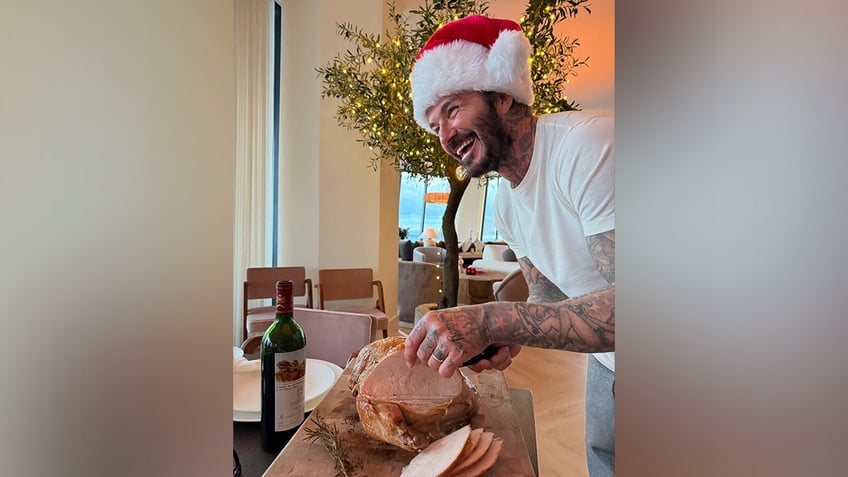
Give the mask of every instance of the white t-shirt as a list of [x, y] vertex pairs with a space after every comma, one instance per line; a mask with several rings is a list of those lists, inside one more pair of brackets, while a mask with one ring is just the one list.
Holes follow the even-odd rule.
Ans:
[[[518, 257], [527, 256], [540, 272], [571, 298], [603, 289], [610, 286], [600, 273], [588, 249], [586, 237], [614, 229], [614, 117], [610, 111], [572, 111], [543, 116], [538, 119], [533, 156], [527, 173], [518, 186], [512, 189], [507, 182], [500, 187], [496, 198], [495, 217], [498, 231]], [[614, 371], [614, 352], [594, 354], [602, 364]]]

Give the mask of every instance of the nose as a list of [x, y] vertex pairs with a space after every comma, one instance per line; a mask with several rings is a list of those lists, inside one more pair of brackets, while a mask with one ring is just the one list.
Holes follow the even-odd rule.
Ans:
[[439, 133], [439, 137], [441, 145], [445, 151], [449, 151], [448, 145], [451, 139], [455, 134], [455, 132], [444, 120], [440, 124]]

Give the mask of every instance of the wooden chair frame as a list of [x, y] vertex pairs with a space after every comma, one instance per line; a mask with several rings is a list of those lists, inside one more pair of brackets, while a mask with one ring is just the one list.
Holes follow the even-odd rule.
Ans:
[[[318, 290], [318, 309], [325, 309], [325, 302], [330, 301], [374, 298], [374, 289], [376, 288], [377, 299], [375, 307], [386, 316], [386, 310], [383, 287], [381, 281], [374, 278], [373, 269], [369, 268], [341, 268], [337, 269], [318, 269], [318, 282], [315, 286]], [[375, 317], [384, 337], [388, 337], [388, 317], [382, 318]], [[343, 311], [353, 311], [359, 313], [364, 311], [358, 310], [340, 310]]]
[[314, 308], [313, 301], [312, 280], [306, 276], [306, 268], [301, 266], [293, 267], [251, 267], [247, 269], [246, 278], [243, 285], [243, 311], [242, 315], [243, 337], [247, 339], [247, 318], [250, 308], [248, 304], [249, 300], [260, 299], [276, 299], [276, 282], [280, 280], [291, 280], [293, 284], [293, 297], [306, 297], [305, 308]]

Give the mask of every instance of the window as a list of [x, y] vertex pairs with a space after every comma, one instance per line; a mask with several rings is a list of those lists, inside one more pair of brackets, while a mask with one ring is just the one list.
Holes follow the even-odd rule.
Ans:
[[[427, 203], [424, 196], [429, 192], [449, 192], [450, 186], [446, 178], [431, 178], [427, 181], [413, 178], [408, 173], [401, 173], [398, 224], [400, 228], [408, 228], [407, 240], [418, 241], [422, 232], [429, 227], [435, 229], [439, 235], [440, 239], [444, 238], [442, 227], [442, 218], [446, 209], [446, 204]], [[497, 232], [494, 217], [494, 202], [501, 179], [498, 175], [487, 180], [486, 188], [470, 187], [465, 191], [465, 196], [472, 196], [466, 200], [464, 196], [462, 207], [470, 207], [478, 212], [472, 213], [459, 211], [458, 216], [457, 231], [462, 241], [465, 237], [462, 233], [470, 230], [474, 238], [484, 241], [496, 241], [501, 240]], [[475, 233], [482, 230], [481, 234]]]
[[409, 232], [407, 238], [410, 240], [416, 240], [423, 230], [424, 202], [425, 185], [424, 182], [412, 179], [407, 173], [402, 173], [399, 200], [399, 213], [398, 222], [399, 228], [408, 228]]
[[497, 177], [490, 177], [487, 183], [486, 188], [484, 203], [482, 230], [481, 239], [484, 242], [498, 241], [499, 237], [497, 231], [494, 216], [494, 202], [501, 179], [498, 175]]
[[409, 232], [407, 238], [414, 241], [419, 239], [422, 232], [427, 228], [434, 228], [442, 239], [442, 218], [446, 208], [446, 204], [427, 203], [424, 199], [426, 192], [448, 192], [450, 188], [446, 178], [432, 178], [426, 181], [415, 179], [406, 173], [402, 173], [399, 200], [399, 211], [398, 224], [400, 228], [408, 228]]
[[271, 259], [271, 266], [278, 266], [279, 220], [279, 178], [280, 164], [279, 160], [280, 102], [280, 72], [282, 13], [280, 3], [274, 2], [274, 11], [273, 50], [273, 121], [272, 126], [271, 189], [272, 198], [271, 203]]

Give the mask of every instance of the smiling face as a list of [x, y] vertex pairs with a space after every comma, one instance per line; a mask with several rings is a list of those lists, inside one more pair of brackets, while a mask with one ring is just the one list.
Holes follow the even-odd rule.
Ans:
[[489, 95], [478, 92], [466, 92], [447, 96], [441, 99], [426, 111], [428, 121], [433, 132], [438, 135], [443, 149], [460, 163], [471, 177], [479, 177], [489, 172], [496, 171], [511, 149], [512, 139], [506, 130], [501, 112], [504, 103], [499, 102], [496, 95]]

